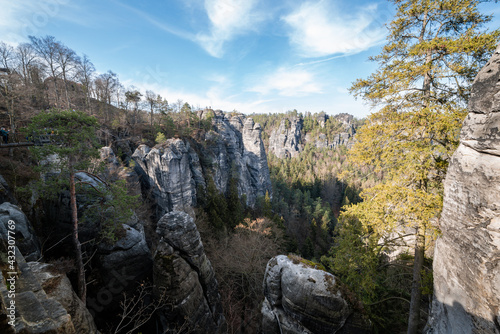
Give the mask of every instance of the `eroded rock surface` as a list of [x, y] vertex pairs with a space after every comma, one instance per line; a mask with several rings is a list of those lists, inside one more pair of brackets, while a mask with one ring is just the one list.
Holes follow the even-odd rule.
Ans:
[[279, 333], [316, 333], [320, 334], [333, 333], [370, 333], [371, 325], [367, 320], [355, 313], [342, 294], [342, 285], [335, 276], [324, 271], [313, 268], [299, 261], [295, 261], [284, 255], [273, 257], [268, 263], [264, 280], [264, 291], [265, 299], [261, 310], [263, 315], [262, 330], [264, 334]]
[[70, 282], [66, 275], [59, 273], [51, 264], [36, 262], [29, 262], [28, 265], [35, 277], [38, 281], [46, 294], [48, 298], [52, 299], [60, 303], [71, 316], [71, 320], [75, 329], [76, 333], [96, 333], [97, 331], [93, 318], [83, 303], [78, 297], [74, 291]]
[[279, 158], [285, 158], [296, 157], [302, 150], [302, 134], [303, 122], [302, 118], [297, 117], [293, 117], [289, 119], [283, 119], [280, 123], [279, 127], [271, 132], [269, 143], [269, 152], [275, 154]]
[[258, 197], [272, 191], [266, 154], [261, 137], [261, 127], [250, 118], [239, 115], [228, 118], [222, 111], [211, 111], [213, 129], [206, 133], [204, 143], [195, 151], [188, 142], [181, 139], [169, 139], [164, 143], [151, 148], [145, 145], [139, 146], [133, 155], [137, 173], [140, 176], [144, 192], [150, 193], [157, 204], [157, 216], [161, 217], [166, 213], [176, 210], [187, 211], [196, 204], [196, 197], [198, 189], [206, 187], [207, 177], [212, 178], [218, 190], [225, 194], [228, 190], [231, 178], [236, 177], [238, 182], [238, 191], [241, 197], [245, 194], [248, 206], [254, 206]]
[[191, 333], [225, 333], [225, 319], [222, 312], [222, 307], [218, 290], [218, 286], [212, 266], [205, 254], [199, 233], [192, 217], [184, 212], [174, 211], [163, 216], [158, 223], [157, 230], [160, 240], [154, 258], [154, 282], [160, 294], [164, 288], [168, 299], [168, 304], [163, 310], [161, 317], [164, 331], [175, 333], [182, 325], [189, 329]]
[[[16, 268], [14, 271], [18, 273], [12, 281], [12, 274], [6, 271], [2, 271], [2, 277], [0, 280], [0, 329], [2, 333], [11, 334], [17, 333], [58, 334], [74, 334], [81, 333], [76, 330], [70, 314], [59, 301], [48, 295], [26, 262], [19, 249], [16, 249]], [[5, 266], [4, 259], [0, 259], [0, 265]], [[1, 246], [1, 252], [5, 251]], [[12, 295], [13, 291], [16, 296]]]
[[426, 333], [500, 333], [500, 46], [489, 62], [479, 73], [474, 82], [469, 107], [469, 114], [465, 119], [461, 135], [461, 142], [451, 161], [446, 177], [443, 210], [439, 225], [442, 233], [436, 244], [434, 262], [434, 299]]
[[[20, 209], [19, 207], [8, 202], [5, 202], [0, 205], [0, 239], [4, 240], [7, 245], [9, 232], [11, 231], [11, 238], [16, 241], [16, 245], [24, 256], [29, 261], [34, 261], [39, 259], [41, 254], [40, 251], [40, 247], [38, 239], [34, 232], [33, 228], [24, 213]], [[14, 226], [14, 230], [11, 229], [11, 225]], [[10, 220], [14, 223], [9, 224]], [[15, 237], [12, 233], [15, 232]]]

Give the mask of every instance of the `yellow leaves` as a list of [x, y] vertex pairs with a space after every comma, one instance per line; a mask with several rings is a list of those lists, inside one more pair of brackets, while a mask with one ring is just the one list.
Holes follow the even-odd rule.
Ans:
[[352, 205], [345, 210], [345, 215], [352, 215], [357, 217], [365, 228], [372, 231], [378, 235], [384, 235], [402, 227], [410, 227], [415, 228], [420, 227], [431, 228], [430, 221], [438, 215], [441, 209], [442, 198], [439, 194], [410, 187], [402, 182], [387, 182], [389, 183], [380, 184], [368, 189], [364, 190], [361, 195], [364, 201], [356, 205]]

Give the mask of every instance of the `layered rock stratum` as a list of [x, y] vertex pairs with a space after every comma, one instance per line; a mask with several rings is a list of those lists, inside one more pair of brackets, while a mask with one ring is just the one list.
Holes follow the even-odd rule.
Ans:
[[439, 224], [442, 234], [436, 244], [434, 262], [434, 298], [426, 333], [500, 333], [500, 45], [490, 60], [478, 74], [473, 84], [469, 106], [469, 113], [464, 122], [460, 139], [460, 145], [452, 157], [444, 185], [444, 199], [442, 215]]
[[157, 294], [165, 292], [167, 297], [167, 304], [161, 312], [161, 318], [164, 331], [175, 333], [180, 328], [185, 328], [191, 333], [225, 333], [225, 320], [218, 290], [218, 286], [212, 266], [205, 253], [199, 233], [192, 217], [181, 211], [172, 211], [161, 218], [157, 226], [157, 233], [160, 239], [154, 258], [154, 282], [158, 289]]

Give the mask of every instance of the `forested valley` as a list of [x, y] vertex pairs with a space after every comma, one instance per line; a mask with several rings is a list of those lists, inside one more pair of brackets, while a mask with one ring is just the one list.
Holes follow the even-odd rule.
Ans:
[[[374, 113], [361, 120], [340, 109], [336, 115], [308, 110], [269, 114], [219, 110], [123, 85], [115, 72], [98, 73], [88, 56], [79, 54], [52, 36], [29, 36], [30, 42], [13, 46], [0, 41], [0, 126], [5, 127], [0, 153], [0, 213], [12, 218], [17, 209], [31, 224], [18, 247], [32, 270], [40, 263], [50, 263], [54, 277], [67, 277], [82, 306], [77, 306], [82, 333], [160, 333], [203, 333], [263, 333], [264, 300], [273, 297], [265, 277], [274, 269], [269, 260], [283, 253], [296, 265], [329, 273], [339, 281], [332, 295], [341, 295], [349, 313], [336, 329], [348, 334], [344, 321], [361, 333], [415, 333], [424, 331], [433, 299], [433, 258], [443, 201], [446, 172], [459, 141], [474, 78], [494, 52], [500, 32], [481, 29], [491, 18], [478, 12], [474, 1], [394, 1], [397, 11], [381, 54], [373, 59], [380, 69], [369, 77], [355, 81], [349, 91], [374, 106]], [[114, 279], [122, 283], [118, 290], [108, 286]], [[8, 261], [2, 257], [2, 270], [6, 274]]]

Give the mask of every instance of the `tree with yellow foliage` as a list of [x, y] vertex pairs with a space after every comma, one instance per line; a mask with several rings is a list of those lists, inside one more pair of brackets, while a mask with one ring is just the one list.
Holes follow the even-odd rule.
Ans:
[[421, 274], [424, 257], [425, 238], [429, 231], [435, 229], [430, 222], [440, 214], [442, 200], [442, 183], [450, 157], [458, 144], [459, 132], [472, 82], [477, 72], [485, 63], [498, 43], [500, 30], [490, 32], [482, 28], [492, 18], [478, 11], [479, 0], [392, 0], [397, 10], [394, 20], [388, 25], [389, 32], [386, 43], [380, 55], [370, 58], [379, 63], [379, 69], [366, 79], [356, 79], [350, 90], [356, 97], [360, 97], [380, 109], [369, 116], [366, 123], [357, 134], [357, 141], [349, 155], [349, 162], [359, 168], [369, 166], [372, 171], [384, 175], [381, 183], [362, 192], [363, 202], [348, 207], [345, 214], [357, 216], [365, 230], [372, 234], [371, 238], [382, 238], [399, 229], [412, 230], [416, 237], [408, 333], [416, 333], [420, 318]]

